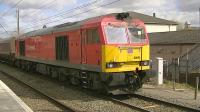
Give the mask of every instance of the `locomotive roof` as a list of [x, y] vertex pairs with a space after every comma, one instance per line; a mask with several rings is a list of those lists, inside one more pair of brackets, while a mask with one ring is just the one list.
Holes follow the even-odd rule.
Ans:
[[27, 37], [36, 36], [43, 35], [51, 33], [60, 31], [64, 30], [71, 29], [75, 28], [80, 27], [81, 23], [82, 22], [68, 22], [70, 23], [66, 23], [51, 27], [47, 28], [45, 28], [37, 30], [31, 31], [20, 36], [23, 37]]
[[95, 17], [91, 18], [76, 22], [69, 22], [62, 24], [47, 28], [40, 29], [28, 32], [20, 36], [20, 37], [24, 38], [22, 37], [27, 37], [38, 36], [47, 34], [52, 33], [65, 31], [72, 30], [78, 28], [80, 28], [83, 23], [90, 20], [97, 20], [94, 22], [97, 22], [101, 20], [105, 17], [109, 17], [107, 16], [97, 16], [99, 17]]
[[[83, 23], [89, 20], [93, 20], [91, 19], [97, 20], [99, 19], [100, 21], [103, 17], [107, 17], [110, 16], [114, 17], [119, 13], [113, 13], [109, 14], [96, 17], [91, 18], [76, 22], [70, 22], [66, 23], [51, 27], [47, 28], [45, 28], [29, 32], [22, 35], [19, 37], [29, 37], [42, 35], [49, 34], [55, 32], [59, 32], [63, 31], [72, 30], [76, 28], [80, 28], [81, 25], [83, 25]], [[172, 21], [170, 21], [163, 19], [158, 18], [146, 15], [140, 13], [132, 12], [126, 12], [129, 13], [132, 18], [135, 19], [139, 19], [143, 21], [145, 22], [143, 23], [150, 24], [164, 24], [177, 25], [177, 23]]]

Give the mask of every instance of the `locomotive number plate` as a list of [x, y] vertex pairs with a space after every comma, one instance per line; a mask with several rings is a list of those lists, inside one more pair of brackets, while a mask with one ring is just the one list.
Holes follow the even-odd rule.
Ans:
[[128, 50], [127, 50], [129, 54], [133, 53], [133, 48], [128, 48]]

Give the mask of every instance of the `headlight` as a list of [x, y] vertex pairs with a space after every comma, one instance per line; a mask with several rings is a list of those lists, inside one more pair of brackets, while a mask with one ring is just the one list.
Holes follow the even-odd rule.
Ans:
[[149, 61], [141, 61], [140, 64], [140, 66], [149, 66]]
[[115, 68], [120, 66], [119, 63], [113, 62], [108, 63], [106, 64], [106, 68]]
[[113, 68], [113, 64], [111, 63], [107, 63], [106, 66], [108, 68]]

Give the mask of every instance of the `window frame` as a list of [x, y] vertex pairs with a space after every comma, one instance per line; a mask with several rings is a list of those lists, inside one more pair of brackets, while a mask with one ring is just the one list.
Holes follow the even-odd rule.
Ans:
[[[86, 44], [100, 44], [100, 37], [98, 28], [95, 27], [95, 28], [86, 29]], [[88, 35], [89, 35], [89, 36], [88, 37]]]
[[129, 44], [129, 39], [127, 34], [127, 30], [126, 27], [118, 27], [120, 28], [124, 28], [125, 32], [124, 30], [124, 34], [127, 36], [125, 36], [123, 41], [127, 41], [125, 42], [113, 42], [109, 41], [110, 38], [108, 34], [107, 33], [107, 26], [108, 28], [107, 24], [105, 27], [104, 25], [104, 30], [106, 38], [107, 43], [110, 44]]

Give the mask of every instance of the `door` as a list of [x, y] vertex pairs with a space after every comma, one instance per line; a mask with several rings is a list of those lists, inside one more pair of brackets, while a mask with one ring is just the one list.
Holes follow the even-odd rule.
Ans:
[[19, 52], [20, 56], [25, 56], [25, 41], [19, 41]]
[[69, 61], [69, 47], [68, 42], [69, 44], [67, 36], [58, 36], [58, 38], [57, 36], [55, 41], [56, 43], [55, 42], [56, 49], [55, 47], [56, 51], [56, 60], [64, 60]]
[[86, 54], [86, 31], [84, 28], [81, 32], [81, 62], [82, 64], [86, 64], [87, 61], [85, 60], [87, 59]]
[[82, 64], [98, 65], [100, 65], [101, 54], [100, 45], [100, 37], [98, 32], [98, 28], [89, 28], [82, 30]]

